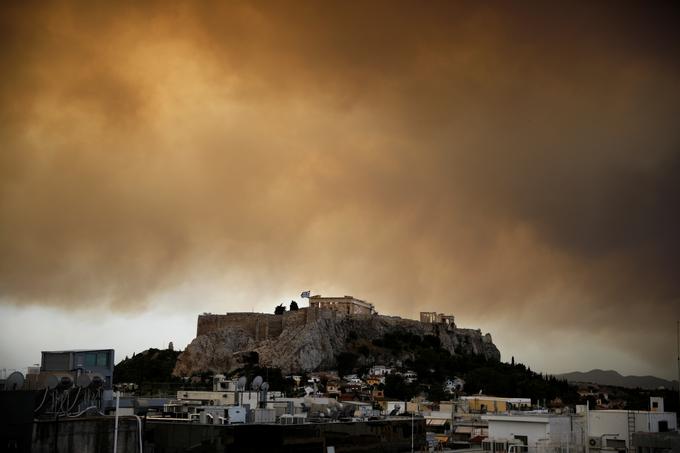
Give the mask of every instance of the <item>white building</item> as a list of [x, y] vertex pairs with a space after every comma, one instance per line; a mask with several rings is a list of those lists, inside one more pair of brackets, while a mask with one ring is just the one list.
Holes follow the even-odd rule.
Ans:
[[417, 381], [418, 380], [418, 376], [416, 372], [410, 370], [403, 373], [403, 377], [405, 382], [409, 383], [409, 384]]
[[632, 444], [632, 435], [636, 432], [642, 432], [651, 433], [668, 431], [677, 429], [677, 420], [675, 412], [647, 411], [605, 410], [591, 410], [587, 412], [588, 445], [590, 450], [602, 448], [624, 446], [628, 449]]
[[521, 447], [509, 447], [518, 441], [527, 446], [526, 450], [530, 453], [539, 453], [551, 451], [574, 451], [596, 453], [603, 451], [623, 450], [631, 448], [633, 433], [653, 433], [677, 430], [677, 420], [675, 412], [663, 412], [663, 401], [655, 398], [650, 401], [651, 411], [601, 410], [587, 410], [584, 406], [578, 407], [577, 415], [560, 415], [544, 413], [522, 413], [488, 414], [481, 417], [489, 423], [489, 435], [483, 444], [485, 450], [494, 452], [516, 450]]
[[374, 376], [384, 376], [391, 373], [393, 369], [389, 367], [382, 365], [376, 365], [372, 367], [371, 367], [369, 371], [369, 375]]
[[537, 451], [552, 448], [566, 448], [581, 444], [582, 433], [574, 432], [571, 416], [550, 414], [527, 414], [517, 415], [513, 414], [497, 415], [483, 415], [482, 419], [488, 422], [489, 441], [485, 444], [485, 449], [491, 451], [499, 451], [493, 444], [510, 444], [520, 441], [523, 445], [528, 446], [528, 451]]

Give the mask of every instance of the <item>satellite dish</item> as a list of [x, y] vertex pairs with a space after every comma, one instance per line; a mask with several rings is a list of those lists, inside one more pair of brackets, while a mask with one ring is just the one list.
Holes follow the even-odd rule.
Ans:
[[237, 384], [237, 390], [241, 390], [240, 391], [244, 390], [246, 385], [247, 379], [245, 376], [243, 376], [239, 378]]
[[8, 376], [5, 382], [4, 390], [21, 390], [24, 384], [25, 379], [21, 372], [15, 371]]
[[60, 375], [62, 376], [58, 376], [58, 388], [62, 390], [64, 390], [68, 389], [73, 386], [73, 380], [71, 376], [67, 375]]
[[258, 390], [263, 382], [263, 378], [260, 376], [256, 376], [251, 385], [252, 390]]
[[102, 376], [98, 373], [94, 373], [91, 377], [92, 382], [90, 383], [91, 387], [96, 388], [100, 387], [104, 384], [104, 380]]
[[76, 385], [80, 387], [87, 387], [92, 383], [92, 379], [90, 375], [82, 373], [78, 376], [76, 381]]
[[269, 386], [268, 382], [263, 382], [260, 387], [261, 391], [266, 392], [268, 391], [269, 387]]
[[59, 383], [59, 381], [57, 377], [51, 374], [44, 374], [40, 373], [38, 379], [38, 386], [41, 388], [45, 388], [52, 389], [56, 388]]

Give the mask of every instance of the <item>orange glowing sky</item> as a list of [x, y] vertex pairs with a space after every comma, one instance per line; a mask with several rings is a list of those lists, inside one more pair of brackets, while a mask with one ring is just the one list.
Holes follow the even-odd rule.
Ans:
[[[596, 367], [671, 378], [675, 370], [675, 321], [680, 315], [680, 93], [678, 9], [671, 4], [585, 3], [372, 2], [277, 2], [230, 3], [3, 4], [0, 8], [0, 259], [0, 363], [17, 364], [41, 349], [57, 349], [49, 326], [67, 329], [70, 321], [101, 318], [173, 325], [190, 341], [198, 312], [268, 310], [308, 289], [327, 295], [351, 294], [373, 302], [381, 312], [415, 318], [420, 310], [454, 313], [460, 325], [490, 330], [506, 361], [513, 355], [537, 369], [554, 372]], [[141, 334], [126, 342], [110, 331], [98, 340], [129, 353], [151, 346]], [[18, 320], [30, 323], [31, 346], [19, 346]]]

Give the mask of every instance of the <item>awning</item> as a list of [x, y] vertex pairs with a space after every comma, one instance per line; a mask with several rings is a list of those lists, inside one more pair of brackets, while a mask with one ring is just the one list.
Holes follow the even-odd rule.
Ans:
[[443, 419], [426, 419], [426, 424], [430, 426], [443, 426], [449, 420]]

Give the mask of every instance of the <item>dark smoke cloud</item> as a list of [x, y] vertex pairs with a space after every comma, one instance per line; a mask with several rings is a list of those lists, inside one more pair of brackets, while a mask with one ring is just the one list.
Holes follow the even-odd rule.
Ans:
[[341, 288], [379, 303], [382, 311], [412, 315], [419, 309], [450, 310], [469, 319], [511, 320], [518, 330], [540, 325], [543, 332], [582, 331], [613, 348], [625, 349], [664, 374], [668, 334], [648, 333], [659, 319], [673, 319], [680, 310], [680, 210], [680, 97], [676, 6], [605, 3], [591, 5], [370, 2], [365, 5], [273, 2], [188, 5], [4, 5], [0, 20], [0, 120], [0, 290], [6, 303], [73, 307], [108, 306], [122, 311], [143, 308], [158, 294], [198, 277], [228, 282], [264, 297], [287, 287]]

